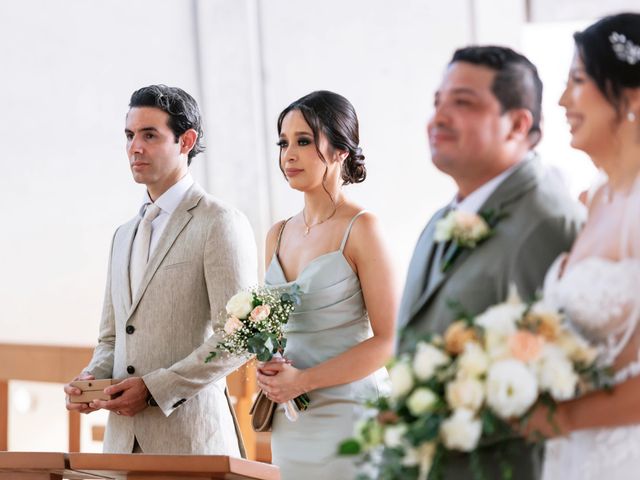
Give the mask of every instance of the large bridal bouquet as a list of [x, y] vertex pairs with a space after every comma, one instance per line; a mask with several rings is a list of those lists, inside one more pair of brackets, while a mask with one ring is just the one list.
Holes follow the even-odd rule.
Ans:
[[[608, 386], [610, 379], [607, 370], [597, 365], [598, 351], [569, 327], [561, 314], [545, 306], [543, 302], [526, 304], [513, 293], [506, 302], [491, 307], [476, 317], [461, 314], [462, 319], [452, 324], [442, 337], [434, 335], [419, 343], [412, 354], [399, 357], [390, 368], [392, 387], [390, 398], [379, 399], [374, 405], [374, 414], [358, 426], [356, 437], [343, 442], [340, 447], [341, 454], [363, 453], [364, 471], [374, 472], [372, 479], [436, 479], [441, 477], [444, 452], [454, 450], [470, 453], [474, 478], [484, 478], [477, 450], [480, 439], [515, 433], [510, 429], [514, 421], [524, 423], [538, 401], [549, 407], [551, 426], [555, 402], [569, 399], [588, 390]], [[502, 470], [504, 478], [510, 478], [510, 465], [503, 461]]]
[[[299, 302], [299, 287], [295, 284], [287, 290], [264, 287], [254, 287], [237, 293], [226, 303], [226, 320], [223, 328], [222, 339], [218, 344], [216, 350], [210, 353], [204, 362], [210, 362], [222, 351], [240, 355], [249, 354], [254, 354], [259, 361], [266, 362], [275, 357], [281, 356], [286, 346], [286, 338], [284, 332], [284, 327], [287, 323], [291, 313]], [[297, 418], [293, 404], [299, 410], [305, 410], [309, 404], [309, 399], [306, 393], [285, 404], [288, 418], [293, 419]]]

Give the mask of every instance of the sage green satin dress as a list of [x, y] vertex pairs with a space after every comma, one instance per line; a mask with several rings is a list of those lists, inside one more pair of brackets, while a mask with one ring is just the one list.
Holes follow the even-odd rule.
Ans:
[[[372, 331], [366, 310], [359, 280], [344, 256], [343, 251], [353, 224], [360, 212], [349, 223], [339, 250], [319, 256], [307, 265], [295, 280], [287, 281], [278, 259], [280, 239], [286, 223], [282, 226], [274, 254], [265, 276], [265, 284], [272, 286], [289, 286], [295, 283], [300, 287], [301, 303], [292, 314], [286, 329], [287, 343], [285, 355], [299, 369], [309, 368], [339, 355], [372, 336]], [[308, 480], [346, 479], [353, 480], [356, 475], [354, 458], [337, 456], [338, 445], [344, 440], [354, 435], [354, 428], [365, 412], [365, 402], [388, 393], [389, 385], [387, 370], [383, 368], [364, 378], [350, 383], [308, 392], [311, 402], [309, 408], [300, 414], [296, 422], [289, 421], [285, 416], [283, 407], [279, 406], [274, 416], [272, 435], [272, 462], [280, 467], [283, 480], [303, 479]], [[345, 370], [352, 365], [344, 365]]]

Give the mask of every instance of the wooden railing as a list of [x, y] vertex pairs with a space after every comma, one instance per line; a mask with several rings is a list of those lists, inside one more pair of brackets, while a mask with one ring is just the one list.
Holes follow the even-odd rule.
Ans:
[[[89, 362], [94, 348], [44, 345], [0, 344], [0, 451], [7, 451], [10, 425], [8, 421], [9, 415], [8, 386], [10, 381], [16, 380], [65, 384], [77, 375]], [[270, 462], [269, 438], [268, 434], [257, 434], [251, 430], [249, 409], [256, 390], [255, 381], [255, 368], [252, 362], [235, 371], [227, 378], [230, 394], [236, 400], [235, 409], [244, 439], [248, 458], [254, 460]], [[81, 415], [75, 412], [67, 412], [69, 429], [68, 452], [80, 452], [80, 439]], [[100, 428], [94, 430], [97, 436], [101, 435]], [[60, 395], [64, 395], [61, 388]]]

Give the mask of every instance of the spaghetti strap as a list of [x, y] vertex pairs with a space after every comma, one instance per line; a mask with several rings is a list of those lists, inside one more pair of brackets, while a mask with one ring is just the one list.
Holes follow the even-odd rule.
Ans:
[[364, 213], [366, 213], [366, 210], [362, 210], [356, 214], [350, 221], [347, 228], [341, 244], [340, 247], [340, 252], [343, 252], [350, 233], [354, 223], [357, 218]]
[[283, 221], [281, 226], [279, 232], [276, 245], [274, 252], [274, 255], [278, 255], [281, 241], [281, 239], [285, 226], [287, 223], [292, 217], [290, 217]]

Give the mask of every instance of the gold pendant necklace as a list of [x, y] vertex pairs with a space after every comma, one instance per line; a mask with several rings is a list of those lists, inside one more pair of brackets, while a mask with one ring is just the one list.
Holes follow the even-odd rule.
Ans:
[[305, 227], [304, 235], [305, 237], [309, 234], [312, 227], [319, 225], [325, 222], [333, 217], [337, 211], [340, 205], [341, 206], [344, 201], [343, 201], [335, 205], [332, 213], [328, 217], [313, 224], [309, 225], [306, 219], [306, 213], [305, 215], [306, 205], [303, 209], [302, 214]]

